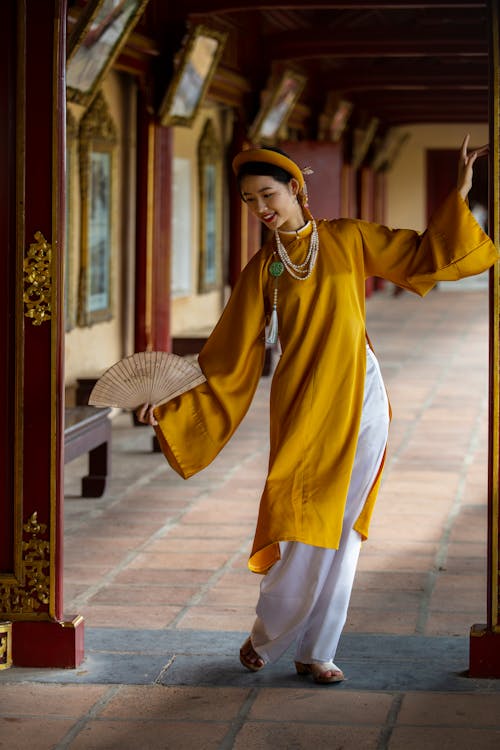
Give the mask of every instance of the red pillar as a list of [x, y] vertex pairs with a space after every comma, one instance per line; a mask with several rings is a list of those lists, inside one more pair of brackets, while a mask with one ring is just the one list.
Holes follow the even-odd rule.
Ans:
[[1, 147], [9, 167], [2, 177], [6, 190], [0, 208], [0, 222], [8, 239], [6, 278], [14, 282], [9, 295], [0, 295], [6, 327], [2, 326], [2, 404], [7, 416], [2, 431], [1, 444], [4, 474], [1, 503], [0, 620], [13, 620], [12, 639], [13, 664], [21, 666], [75, 667], [83, 659], [83, 620], [77, 616], [64, 618], [62, 593], [63, 485], [63, 428], [64, 406], [62, 283], [62, 259], [64, 254], [65, 58], [66, 0], [9, 0], [2, 7], [2, 26], [0, 30], [1, 109]]
[[[500, 271], [497, 263], [490, 273], [490, 395], [489, 425], [488, 541], [487, 562], [487, 623], [473, 625], [470, 634], [469, 676], [479, 678], [500, 678], [500, 399]], [[500, 142], [500, 18], [497, 0], [489, 2], [490, 24], [490, 155], [490, 208], [489, 213], [490, 233], [498, 248], [500, 245], [500, 169], [499, 164]]]
[[171, 128], [160, 126], [148, 110], [141, 94], [138, 109], [138, 165], [136, 285], [135, 351], [158, 350], [171, 351], [170, 318], [170, 268], [171, 258], [172, 170], [173, 137]]

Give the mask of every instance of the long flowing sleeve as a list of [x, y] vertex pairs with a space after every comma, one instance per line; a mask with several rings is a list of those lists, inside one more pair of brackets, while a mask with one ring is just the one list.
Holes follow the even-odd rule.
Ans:
[[499, 258], [498, 251], [490, 238], [484, 233], [458, 192], [454, 190], [431, 219], [427, 230], [421, 235], [414, 231], [401, 229], [391, 230], [386, 227], [364, 222], [358, 224], [362, 237], [366, 276], [378, 276], [389, 280], [400, 286], [423, 296], [439, 281], [451, 281], [480, 273], [488, 269]]
[[249, 263], [241, 274], [219, 321], [199, 355], [199, 363], [207, 381], [159, 407], [154, 411], [158, 424], [156, 431], [163, 452], [174, 470], [186, 479], [207, 466], [217, 455], [233, 434], [248, 410], [262, 373], [265, 351], [264, 334], [265, 316], [262, 274], [263, 260], [259, 252]]

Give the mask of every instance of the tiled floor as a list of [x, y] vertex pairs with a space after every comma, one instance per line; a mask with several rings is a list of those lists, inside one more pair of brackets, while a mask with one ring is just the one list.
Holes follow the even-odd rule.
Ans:
[[253, 621], [259, 578], [245, 569], [266, 469], [268, 379], [263, 379], [251, 409], [235, 437], [206, 471], [186, 482], [174, 475], [161, 455], [152, 453], [150, 428], [133, 428], [127, 414], [114, 419], [112, 480], [103, 499], [80, 499], [80, 479], [86, 469], [83, 459], [66, 466], [65, 611], [84, 615], [87, 629], [87, 658], [77, 671], [13, 670], [0, 671], [0, 748], [126, 748], [218, 748], [322, 748], [410, 750], [483, 750], [500, 747], [500, 681], [470, 680], [461, 674], [467, 669], [467, 637], [471, 625], [486, 619], [487, 297], [485, 291], [436, 292], [422, 300], [409, 295], [372, 297], [368, 302], [368, 328], [380, 360], [394, 412], [387, 466], [369, 540], [363, 548], [339, 660], [349, 679], [340, 685], [323, 688], [293, 674], [286, 659], [254, 676], [241, 670], [236, 649]]

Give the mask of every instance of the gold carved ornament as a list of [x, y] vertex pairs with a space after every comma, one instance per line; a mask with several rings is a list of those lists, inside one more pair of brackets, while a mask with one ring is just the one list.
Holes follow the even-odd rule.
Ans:
[[23, 299], [25, 306], [25, 316], [32, 319], [33, 325], [39, 325], [43, 322], [51, 319], [52, 271], [52, 247], [45, 239], [42, 232], [38, 231], [34, 234], [36, 242], [31, 244], [23, 264], [25, 289]]
[[50, 579], [50, 542], [39, 537], [46, 533], [47, 525], [39, 523], [37, 517], [37, 512], [34, 512], [23, 526], [27, 540], [22, 542], [22, 570], [21, 581], [15, 585], [0, 584], [0, 608], [3, 613], [18, 614], [34, 614], [44, 605], [49, 605]]

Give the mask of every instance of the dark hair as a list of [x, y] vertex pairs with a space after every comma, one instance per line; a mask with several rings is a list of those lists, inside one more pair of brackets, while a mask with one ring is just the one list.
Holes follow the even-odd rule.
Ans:
[[[293, 175], [286, 170], [278, 166], [265, 162], [247, 162], [242, 164], [238, 171], [237, 178], [238, 185], [241, 193], [241, 180], [246, 176], [250, 175], [255, 176], [268, 176], [273, 178], [280, 183], [287, 184], [293, 179]], [[276, 147], [262, 147], [268, 150], [280, 154], [285, 157], [290, 158], [288, 154], [282, 150]]]

